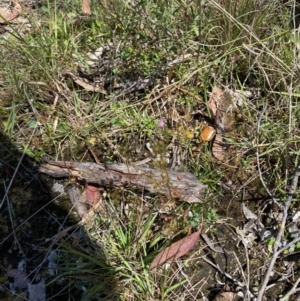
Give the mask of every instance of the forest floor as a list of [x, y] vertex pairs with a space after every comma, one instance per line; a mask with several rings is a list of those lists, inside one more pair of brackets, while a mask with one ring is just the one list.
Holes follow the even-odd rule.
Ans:
[[300, 281], [298, 261], [300, 254], [298, 184], [299, 170], [300, 67], [297, 7], [280, 1], [242, 0], [173, 1], [115, 0], [83, 2], [79, 0], [1, 1], [0, 10], [0, 221], [0, 300], [215, 300], [299, 300], [298, 285]]

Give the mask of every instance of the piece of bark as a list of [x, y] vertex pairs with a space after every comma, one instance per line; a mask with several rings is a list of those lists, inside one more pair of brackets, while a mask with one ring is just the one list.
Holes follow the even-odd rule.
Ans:
[[51, 161], [40, 166], [39, 171], [56, 178], [71, 177], [75, 177], [80, 181], [97, 184], [101, 186], [113, 186], [120, 187], [128, 185], [137, 185], [151, 192], [159, 193], [191, 203], [201, 203], [207, 185], [202, 184], [192, 173], [184, 172], [178, 172], [170, 170], [158, 169], [154, 169], [144, 166], [138, 166], [126, 164], [102, 164], [86, 162], [82, 163], [67, 161]]
[[16, 2], [12, 2], [12, 5], [7, 5], [7, 7], [0, 7], [0, 24], [5, 24], [5, 23], [13, 20], [19, 16], [19, 15], [22, 11], [22, 6], [18, 3]]

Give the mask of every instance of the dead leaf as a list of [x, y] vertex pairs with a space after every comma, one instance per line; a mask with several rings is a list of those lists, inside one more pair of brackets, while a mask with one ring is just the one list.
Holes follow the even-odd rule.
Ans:
[[87, 213], [88, 211], [88, 205], [86, 201], [86, 192], [81, 193], [79, 188], [77, 186], [73, 185], [68, 189], [68, 194], [72, 203], [78, 214], [82, 219]]
[[87, 203], [95, 205], [96, 204], [100, 201], [101, 197], [101, 195], [99, 191], [99, 188], [88, 184], [86, 187], [86, 199]]
[[216, 116], [217, 112], [217, 108], [220, 100], [222, 96], [223, 91], [219, 88], [215, 86], [212, 91], [208, 102], [208, 106], [214, 118]]
[[230, 292], [221, 292], [212, 300], [215, 301], [234, 301], [235, 299], [236, 293]]
[[82, 10], [83, 14], [90, 15], [91, 15], [91, 10], [89, 0], [82, 0]]
[[21, 290], [27, 288], [27, 286], [30, 282], [30, 281], [27, 277], [27, 276], [26, 272], [15, 269], [10, 269], [8, 270], [7, 271], [7, 275], [14, 278], [14, 283], [17, 288]]
[[215, 120], [215, 124], [217, 128], [217, 132], [222, 134], [226, 133], [231, 130], [235, 120], [234, 112], [236, 108], [232, 101], [231, 94], [227, 91], [221, 89], [217, 87], [214, 87], [210, 96], [209, 100], [208, 105], [213, 116]]
[[180, 240], [174, 243], [169, 247], [168, 247], [157, 255], [150, 265], [150, 269], [158, 266], [170, 260], [174, 260], [181, 257], [182, 256], [189, 252], [194, 246], [197, 241], [202, 230], [202, 225], [199, 230], [196, 232], [192, 234], [187, 236]]
[[221, 161], [224, 161], [227, 153], [228, 149], [223, 141], [222, 136], [217, 134], [213, 143], [212, 150], [212, 152], [215, 158]]
[[28, 299], [29, 301], [34, 300], [45, 301], [46, 299], [46, 290], [45, 279], [43, 278], [39, 283], [35, 284], [29, 284], [28, 287]]
[[22, 10], [22, 8], [20, 4], [16, 2], [13, 2], [12, 5], [10, 5], [6, 7], [1, 7], [0, 10], [0, 24], [3, 24], [7, 22], [7, 21], [11, 21], [19, 16], [19, 15]]
[[215, 118], [215, 122], [217, 129], [218, 133], [227, 133], [232, 130], [233, 124], [234, 126], [235, 116], [235, 109], [236, 109], [232, 101], [230, 94], [226, 91], [222, 91], [222, 95], [219, 101]]
[[77, 85], [85, 89], [86, 91], [99, 92], [103, 94], [107, 94], [107, 92], [102, 85], [95, 82], [91, 82], [85, 78], [82, 78], [75, 74], [74, 72], [67, 71], [62, 74], [67, 75], [69, 75]]

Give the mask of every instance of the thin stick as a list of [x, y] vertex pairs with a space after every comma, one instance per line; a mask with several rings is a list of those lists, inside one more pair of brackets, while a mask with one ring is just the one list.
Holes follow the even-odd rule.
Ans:
[[283, 209], [283, 206], [278, 203], [274, 196], [270, 191], [264, 181], [261, 170], [260, 166], [259, 149], [258, 151], [259, 139], [259, 132], [261, 120], [267, 107], [266, 107], [265, 103], [262, 111], [257, 121], [256, 138], [257, 142], [256, 140], [257, 149], [256, 151], [257, 167], [258, 171], [260, 180], [264, 188], [274, 203], [281, 209]]
[[[15, 243], [18, 245], [19, 249], [22, 253], [24, 256], [24, 252], [18, 239], [16, 235], [16, 230], [15, 232], [13, 220], [11, 212], [13, 210], [12, 208], [12, 204], [10, 203], [8, 195], [6, 193], [6, 197], [8, 209], [9, 216], [12, 228], [12, 235], [13, 233]], [[6, 190], [6, 186], [4, 181], [5, 190]]]
[[3, 204], [7, 197], [8, 193], [15, 178], [21, 164], [25, 155], [27, 149], [34, 135], [36, 130], [37, 124], [36, 124], [28, 142], [24, 149], [20, 159], [12, 177], [8, 186], [6, 190], [0, 205], [0, 209], [2, 208]]
[[284, 230], [285, 228], [288, 215], [288, 208], [289, 210], [294, 195], [296, 190], [300, 174], [300, 166], [298, 166], [295, 173], [293, 178], [288, 196], [283, 209], [283, 215], [279, 230], [274, 244], [273, 247], [273, 255], [270, 261], [268, 269], [258, 294], [257, 301], [262, 301], [262, 299], [266, 289], [266, 287], [268, 283], [275, 265], [276, 261], [282, 250], [286, 249], [285, 248], [279, 249], [280, 243], [281, 240], [284, 234]]
[[299, 290], [298, 288], [297, 290], [297, 287], [300, 281], [300, 276], [294, 284], [290, 291], [283, 297], [278, 300], [280, 301], [284, 301], [288, 300], [290, 296]]
[[[230, 280], [235, 284], [243, 288], [245, 288], [245, 284], [232, 277], [232, 276], [220, 268], [218, 264], [215, 264], [209, 260], [205, 257], [203, 257], [203, 260], [213, 267], [223, 275]], [[247, 292], [245, 293], [248, 295], [252, 298], [256, 297], [249, 291], [248, 287], [246, 287]]]

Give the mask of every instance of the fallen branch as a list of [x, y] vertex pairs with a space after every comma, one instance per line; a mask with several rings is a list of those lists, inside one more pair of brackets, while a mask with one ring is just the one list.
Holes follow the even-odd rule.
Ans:
[[87, 163], [82, 163], [66, 161], [52, 161], [40, 166], [39, 171], [40, 172], [56, 178], [69, 177], [75, 177], [80, 181], [101, 186], [113, 186], [120, 187], [130, 185], [136, 185], [151, 192], [159, 193], [191, 203], [202, 202], [203, 196], [205, 192], [206, 186], [199, 181], [193, 173], [183, 172], [178, 172], [170, 170], [160, 169], [155, 169], [144, 166], [138, 166], [126, 164], [104, 164], [85, 162]]

